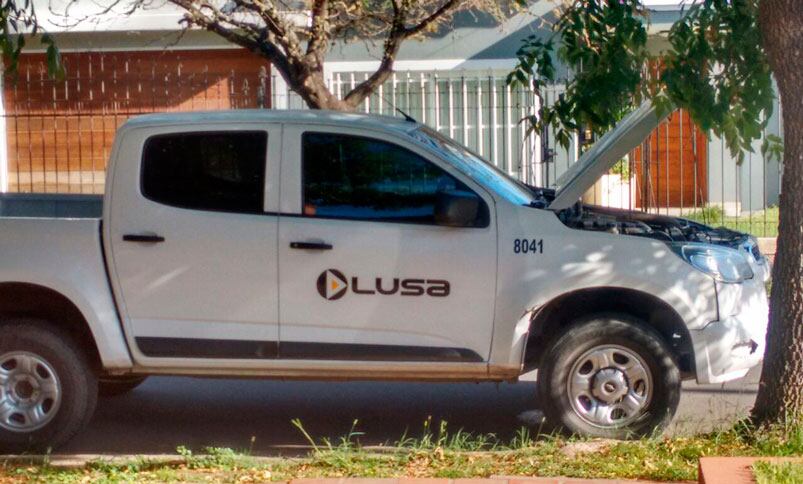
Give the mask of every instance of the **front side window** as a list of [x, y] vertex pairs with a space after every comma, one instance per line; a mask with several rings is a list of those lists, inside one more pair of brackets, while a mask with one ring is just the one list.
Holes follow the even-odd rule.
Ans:
[[454, 191], [472, 192], [467, 186], [424, 158], [398, 145], [370, 138], [339, 134], [310, 132], [303, 135], [303, 165], [304, 215], [321, 217], [411, 223], [434, 224], [434, 211], [438, 193]]
[[504, 173], [490, 163], [486, 161], [463, 146], [428, 127], [420, 127], [410, 134], [418, 141], [433, 149], [453, 164], [456, 168], [484, 186], [488, 187], [508, 200], [519, 205], [529, 205], [534, 202], [533, 193], [524, 184]]
[[259, 213], [263, 211], [267, 141], [267, 133], [258, 131], [253, 132], [233, 131], [164, 134], [147, 139], [143, 152], [141, 187], [144, 197], [163, 204], [188, 209], [251, 213]]

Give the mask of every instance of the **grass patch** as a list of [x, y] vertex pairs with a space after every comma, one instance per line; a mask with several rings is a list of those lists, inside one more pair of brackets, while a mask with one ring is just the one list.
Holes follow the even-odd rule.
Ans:
[[753, 466], [753, 470], [757, 484], [798, 484], [803, 482], [803, 464], [799, 463], [780, 463], [758, 462]]
[[684, 213], [682, 217], [708, 225], [715, 226], [723, 226], [730, 229], [751, 234], [757, 237], [777, 237], [778, 231], [779, 211], [778, 207], [770, 207], [762, 211], [736, 217], [725, 215], [724, 211], [721, 207], [714, 206], [701, 209], [688, 213]]
[[756, 432], [741, 424], [727, 431], [689, 437], [655, 438], [626, 442], [592, 440], [548, 435], [535, 437], [524, 428], [511, 441], [503, 442], [491, 435], [474, 435], [463, 432], [449, 432], [445, 423], [434, 426], [428, 421], [422, 433], [414, 437], [405, 437], [381, 448], [365, 448], [358, 442], [361, 436], [356, 421], [352, 432], [335, 442], [324, 440], [314, 441], [298, 422], [294, 422], [310, 442], [312, 449], [307, 457], [296, 459], [262, 459], [227, 449], [207, 448], [199, 455], [180, 447], [178, 460], [168, 463], [156, 463], [141, 459], [125, 463], [95, 462], [82, 469], [58, 469], [47, 465], [23, 466], [0, 463], [0, 482], [229, 482], [255, 482], [322, 477], [427, 477], [456, 478], [501, 475], [589, 478], [642, 479], [664, 481], [697, 480], [697, 460], [704, 456], [787, 456], [803, 454], [803, 429], [793, 428]]

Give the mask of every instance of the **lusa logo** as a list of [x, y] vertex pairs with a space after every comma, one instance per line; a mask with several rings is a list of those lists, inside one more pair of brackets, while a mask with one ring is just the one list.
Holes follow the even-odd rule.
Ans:
[[317, 280], [317, 289], [320, 295], [329, 301], [341, 299], [351, 288], [353, 293], [361, 295], [389, 295], [414, 296], [447, 297], [450, 293], [450, 284], [447, 280], [406, 278], [405, 279], [395, 278], [389, 280], [376, 276], [373, 285], [366, 283], [358, 277], [352, 277], [350, 281], [342, 272], [336, 269], [328, 269], [320, 274]]
[[322, 272], [317, 281], [317, 288], [320, 295], [328, 300], [336, 300], [342, 298], [348, 290], [348, 283], [345, 276], [339, 271], [335, 269], [330, 269]]

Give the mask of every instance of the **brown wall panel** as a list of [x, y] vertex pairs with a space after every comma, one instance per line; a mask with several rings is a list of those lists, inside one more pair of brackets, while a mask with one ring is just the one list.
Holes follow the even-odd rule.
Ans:
[[78, 192], [102, 192], [102, 178], [116, 129], [132, 115], [155, 112], [255, 108], [270, 107], [269, 64], [246, 50], [221, 50], [100, 53], [68, 53], [63, 56], [66, 74], [62, 81], [48, 78], [43, 55], [22, 55], [16, 77], [6, 77], [3, 93], [6, 111], [8, 151], [11, 189], [19, 191]]
[[636, 192], [636, 206], [640, 208], [701, 207], [707, 202], [707, 138], [703, 132], [696, 127], [686, 111], [680, 110], [674, 113], [645, 140], [645, 142], [631, 153], [631, 161], [635, 170], [637, 187]]

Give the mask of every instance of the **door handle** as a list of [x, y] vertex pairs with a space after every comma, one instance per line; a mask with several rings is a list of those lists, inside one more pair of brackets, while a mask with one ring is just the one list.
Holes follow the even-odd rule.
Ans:
[[161, 236], [153, 234], [123, 234], [123, 241], [129, 242], [148, 243], [160, 243], [165, 241], [165, 238]]
[[334, 248], [331, 244], [320, 242], [290, 242], [290, 249], [309, 250], [330, 250]]

